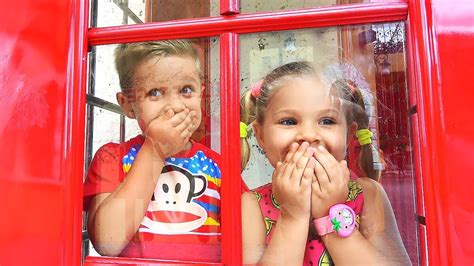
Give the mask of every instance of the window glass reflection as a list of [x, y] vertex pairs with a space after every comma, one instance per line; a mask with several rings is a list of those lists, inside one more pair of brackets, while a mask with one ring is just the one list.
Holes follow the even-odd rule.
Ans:
[[351, 4], [368, 3], [379, 2], [401, 2], [397, 0], [296, 0], [274, 1], [252, 0], [241, 0], [241, 13], [265, 12], [274, 11], [287, 10], [291, 10], [305, 8], [319, 7], [340, 5]]
[[184, 19], [207, 17], [219, 15], [219, 0], [213, 0], [210, 1], [204, 0], [123, 0], [103, 1], [93, 0], [91, 6], [92, 13], [91, 20], [91, 27], [100, 27], [124, 25], [144, 23]]
[[[88, 212], [87, 229], [92, 244], [84, 255], [134, 257], [173, 260], [219, 262], [221, 258], [220, 210], [221, 162], [218, 150], [211, 150], [219, 145], [219, 128], [214, 121], [219, 121], [219, 107], [213, 98], [217, 98], [219, 73], [218, 40], [214, 38], [191, 40], [156, 41], [96, 47], [92, 50], [89, 72], [88, 106], [94, 107], [88, 114], [87, 127], [88, 144], [86, 151], [88, 157], [84, 187], [84, 210]], [[104, 115], [110, 113], [114, 119]]]
[[[339, 79], [360, 90], [360, 100], [367, 118], [366, 126], [372, 133], [371, 142], [372, 156], [371, 173], [367, 173], [365, 166], [360, 160], [361, 145], [354, 136], [349, 139], [346, 158], [352, 176], [371, 176], [378, 181], [386, 192], [391, 203], [401, 238], [411, 260], [415, 266], [418, 262], [417, 237], [415, 215], [414, 176], [412, 160], [412, 145], [410, 141], [410, 129], [407, 97], [404, 30], [403, 23], [388, 23], [390, 24], [363, 25], [346, 27], [311, 29], [306, 30], [260, 33], [242, 36], [240, 61], [241, 73], [241, 91], [242, 95], [260, 82], [271, 71], [288, 63], [306, 61], [311, 63], [324, 74], [330, 74], [329, 83], [335, 85]], [[272, 148], [268, 143], [282, 142], [285, 135], [279, 134], [278, 140], [271, 141], [262, 135], [260, 144], [254, 130], [249, 129], [250, 159], [242, 174], [246, 183], [251, 189], [260, 187], [271, 182], [274, 169], [271, 164]], [[271, 216], [265, 223], [268, 229], [275, 225]], [[287, 122], [297, 125], [299, 120], [295, 119]], [[260, 145], [267, 142], [266, 149]], [[266, 194], [261, 192], [262, 199]]]

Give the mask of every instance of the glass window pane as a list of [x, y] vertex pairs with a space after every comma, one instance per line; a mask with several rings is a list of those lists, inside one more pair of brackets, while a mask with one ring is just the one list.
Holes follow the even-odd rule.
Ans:
[[105, 1], [93, 0], [91, 6], [92, 11], [91, 22], [92, 27], [101, 27], [134, 24], [163, 21], [182, 19], [197, 18], [213, 16], [218, 16], [220, 11], [219, 6], [219, 0], [132, 0], [109, 0]]
[[[387, 194], [393, 210], [397, 224], [390, 232], [396, 236], [399, 232], [402, 241], [412, 263], [418, 266], [417, 227], [415, 216], [414, 173], [410, 135], [407, 77], [405, 59], [405, 35], [403, 22], [382, 24], [350, 26], [261, 33], [241, 36], [240, 60], [241, 74], [241, 95], [253, 95], [241, 105], [241, 121], [250, 124], [248, 142], [250, 149], [250, 158], [242, 174], [246, 184], [260, 194], [259, 205], [266, 222], [253, 221], [248, 223], [266, 226], [267, 236], [275, 226], [277, 209], [275, 204], [279, 199], [270, 197], [272, 176], [276, 162], [285, 160], [291, 143], [307, 141], [313, 147], [323, 145], [337, 161], [347, 160], [352, 178], [367, 177], [378, 180]], [[369, 129], [373, 135], [370, 144], [360, 145], [355, 136], [356, 127], [350, 121], [355, 122], [359, 129]], [[327, 259], [322, 252], [307, 256], [317, 259]], [[256, 263], [254, 253], [253, 261], [244, 255], [244, 263]], [[287, 66], [268, 76], [271, 71], [283, 65]], [[263, 79], [263, 90], [255, 89]], [[315, 232], [310, 232], [310, 236], [318, 237]], [[316, 151], [315, 160], [321, 159]], [[244, 251], [254, 249], [244, 246]], [[324, 109], [328, 106], [336, 106], [331, 109]], [[391, 220], [387, 218], [384, 223], [388, 224]], [[303, 61], [307, 63], [288, 64]], [[256, 126], [257, 132], [251, 127]], [[403, 259], [403, 249], [400, 254]], [[318, 180], [315, 173], [314, 180]]]
[[90, 80], [92, 88], [91, 89], [93, 95], [99, 98], [112, 103], [117, 104], [116, 95], [117, 92], [120, 91], [120, 87], [117, 73], [113, 64], [114, 50], [116, 47], [116, 45], [107, 45], [105, 46], [96, 46], [92, 48], [90, 67], [94, 69], [94, 70], [91, 74]]
[[240, 9], [241, 13], [267, 12], [272, 11], [291, 10], [304, 8], [308, 8], [339, 5], [364, 3], [383, 2], [387, 3], [390, 2], [404, 2], [397, 0], [290, 0], [276, 1], [254, 0], [241, 0], [241, 5]]
[[[86, 149], [85, 172], [87, 171], [90, 160], [100, 146], [101, 143], [114, 142], [119, 142], [120, 138], [120, 128], [116, 125], [120, 125], [120, 115], [90, 104], [86, 104], [88, 115], [86, 130]], [[83, 251], [85, 256], [90, 255], [96, 255], [98, 254], [93, 247], [88, 237], [83, 239]], [[83, 211], [83, 232], [87, 234], [87, 229], [86, 225], [87, 221], [87, 213]], [[100, 125], [102, 126], [94, 126], [94, 124]]]
[[[89, 115], [87, 132], [90, 145], [86, 152], [94, 157], [87, 166], [84, 187], [84, 209], [89, 211], [90, 223], [94, 229], [88, 231], [92, 244], [84, 253], [93, 256], [115, 256], [148, 258], [153, 259], [210, 262], [221, 262], [220, 209], [220, 156], [217, 149], [220, 137], [218, 96], [219, 92], [219, 43], [217, 38], [204, 38], [200, 39], [162, 41], [93, 47], [90, 58], [88, 103], [106, 108], [93, 107], [93, 115]], [[116, 68], [116, 57], [121, 58]]]
[[94, 127], [92, 133], [93, 142], [92, 149], [92, 153], [95, 154], [98, 149], [102, 146], [102, 143], [115, 142], [120, 142], [120, 115], [100, 108], [95, 107], [93, 110], [94, 116]]

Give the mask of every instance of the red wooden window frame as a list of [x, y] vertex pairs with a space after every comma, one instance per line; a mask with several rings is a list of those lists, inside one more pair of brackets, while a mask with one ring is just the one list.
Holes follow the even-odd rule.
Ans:
[[[220, 0], [221, 16], [204, 18], [98, 28], [87, 28], [88, 1], [76, 1], [77, 7], [76, 35], [82, 45], [77, 50], [74, 58], [79, 74], [74, 82], [76, 88], [80, 88], [76, 102], [79, 106], [79, 110], [85, 110], [85, 97], [87, 74], [87, 48], [94, 45], [100, 45], [153, 40], [220, 36], [220, 46], [221, 128], [221, 151], [223, 159], [222, 172], [224, 177], [240, 177], [240, 156], [234, 150], [240, 150], [238, 135], [240, 74], [239, 67], [239, 34], [244, 34], [269, 31], [292, 30], [308, 28], [400, 21], [407, 21], [408, 67], [411, 105], [416, 107], [421, 100], [416, 97], [428, 82], [427, 77], [414, 72], [428, 68], [423, 63], [429, 52], [419, 48], [427, 42], [423, 39], [423, 26], [426, 21], [424, 6], [414, 1], [408, 3], [402, 0], [397, 2], [358, 4], [311, 8], [287, 11], [266, 12], [250, 14], [238, 14], [240, 0]], [[240, 203], [240, 178], [231, 178], [222, 183], [222, 265], [242, 265]], [[429, 161], [422, 165], [420, 154], [427, 152], [419, 147], [421, 135], [415, 127], [413, 136], [417, 197], [417, 213], [424, 214], [422, 191], [427, 185], [421, 181], [421, 167], [424, 171], [424, 177], [428, 177], [432, 174], [426, 171]], [[420, 248], [421, 264], [427, 264], [427, 254], [423, 253], [426, 247], [430, 254], [430, 263], [437, 265], [443, 255], [433, 256], [440, 247], [434, 244], [438, 242], [438, 232], [428, 230], [427, 234], [430, 245], [422, 242]], [[88, 258], [84, 265], [139, 264], [158, 264], [157, 260], [118, 258]], [[75, 238], [80, 239], [80, 226], [82, 222], [79, 214], [81, 203], [74, 207], [76, 220]], [[79, 176], [83, 176], [82, 164], [78, 163], [74, 171]], [[80, 247], [74, 250], [74, 258], [80, 258]], [[77, 121], [84, 121], [84, 113], [79, 111]], [[421, 67], [417, 67], [413, 62], [421, 62]], [[83, 152], [83, 147], [76, 150]], [[82, 203], [82, 196], [77, 202]], [[80, 133], [79, 139], [85, 135]], [[74, 147], [81, 147], [77, 143]], [[426, 119], [421, 115], [420, 119]], [[434, 206], [433, 202], [427, 202]], [[436, 221], [430, 221], [435, 225]]]

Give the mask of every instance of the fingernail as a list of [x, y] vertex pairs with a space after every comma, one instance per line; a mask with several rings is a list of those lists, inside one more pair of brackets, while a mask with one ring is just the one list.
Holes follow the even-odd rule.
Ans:
[[323, 151], [326, 149], [322, 146], [318, 146], [318, 150]]

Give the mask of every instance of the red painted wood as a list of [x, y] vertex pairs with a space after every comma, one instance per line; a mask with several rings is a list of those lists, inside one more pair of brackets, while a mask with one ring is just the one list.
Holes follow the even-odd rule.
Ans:
[[419, 235], [418, 233], [419, 243], [419, 249], [420, 257], [419, 264], [420, 266], [424, 266], [429, 265], [428, 260], [426, 237], [426, 226], [424, 225], [419, 224], [418, 229]]
[[[428, 184], [434, 182], [433, 175], [439, 169], [432, 160], [437, 160], [429, 155], [438, 147], [430, 144], [432, 138], [433, 130], [427, 130], [427, 126], [432, 125], [432, 119], [429, 113], [426, 105], [430, 102], [429, 97], [433, 97], [431, 93], [426, 95], [423, 88], [432, 88], [432, 83], [431, 62], [428, 60], [433, 52], [432, 47], [433, 41], [427, 19], [427, 7], [423, 1], [416, 2], [412, 1], [409, 6], [410, 7], [409, 24], [407, 34], [409, 44], [408, 59], [410, 72], [409, 73], [410, 88], [417, 91], [410, 95], [413, 100], [412, 104], [417, 106], [418, 130], [419, 138], [419, 145], [420, 167], [419, 171], [422, 175], [421, 179], [423, 180], [423, 188], [417, 187], [417, 192], [428, 189], [422, 200], [425, 204], [426, 222], [434, 228], [428, 231], [428, 235], [426, 240], [429, 259], [433, 265], [442, 265], [441, 261], [430, 253], [437, 249], [443, 245], [437, 235], [431, 233], [437, 226], [438, 221], [433, 214], [432, 204], [436, 193], [434, 188], [430, 191]], [[420, 237], [420, 240], [424, 239], [422, 233]], [[445, 252], [441, 250], [440, 253]]]
[[166, 265], [191, 265], [195, 266], [214, 265], [221, 265], [223, 264], [215, 263], [189, 262], [164, 260], [150, 259], [135, 258], [113, 257], [87, 257], [84, 262], [83, 266], [99, 266], [116, 265], [139, 266], [148, 265], [146, 266], [157, 265], [163, 266]]
[[66, 135], [65, 144], [65, 157], [70, 164], [69, 167], [64, 167], [62, 175], [65, 180], [66, 201], [69, 205], [66, 209], [65, 216], [72, 219], [72, 224], [65, 225], [69, 232], [65, 235], [66, 240], [72, 247], [63, 259], [66, 265], [80, 265], [82, 257], [82, 208], [83, 190], [84, 162], [85, 123], [86, 97], [88, 74], [88, 64], [87, 60], [88, 52], [88, 42], [87, 38], [89, 7], [89, 1], [73, 0], [74, 7], [73, 34], [71, 41], [72, 58], [69, 58], [68, 67], [69, 81], [67, 85], [68, 89], [68, 96], [66, 99], [66, 110], [67, 118], [65, 122]]
[[241, 185], [242, 183], [240, 173], [240, 137], [239, 133], [240, 111], [240, 79], [239, 56], [239, 42], [238, 35], [233, 33], [227, 33], [220, 36], [220, 66], [221, 71], [220, 76], [220, 94], [221, 138], [222, 172], [221, 202], [222, 254], [222, 263], [225, 265], [242, 265], [242, 260], [241, 211]]
[[86, 30], [86, 1], [75, 1], [21, 0], [2, 5], [2, 15], [0, 19], [0, 66], [0, 105], [3, 109], [0, 113], [0, 145], [4, 153], [0, 160], [0, 194], [2, 198], [0, 226], [0, 265], [80, 265], [81, 255], [81, 209], [83, 165], [84, 100], [83, 93], [85, 77], [83, 65]]
[[[432, 114], [436, 113], [440, 116], [429, 130], [433, 130], [435, 138], [434, 143], [439, 147], [434, 155], [438, 160], [440, 171], [434, 175], [435, 183], [425, 183], [425, 186], [430, 186], [432, 193], [439, 193], [432, 196], [431, 208], [437, 213], [436, 219], [442, 221], [435, 233], [431, 231], [428, 236], [438, 234], [440, 239], [445, 239], [445, 246], [441, 246], [446, 252], [447, 265], [474, 265], [474, 247], [471, 243], [474, 238], [474, 201], [472, 200], [474, 181], [470, 173], [474, 173], [474, 125], [472, 115], [472, 100], [474, 96], [474, 90], [470, 89], [474, 83], [474, 54], [470, 51], [474, 51], [474, 6], [472, 1], [468, 0], [449, 1], [445, 0], [431, 0], [431, 14], [433, 26], [431, 29], [435, 46], [432, 58], [433, 83], [435, 89], [431, 91], [433, 101], [427, 109]], [[434, 251], [432, 247], [430, 255], [430, 262]], [[427, 229], [432, 230], [428, 221]], [[425, 93], [430, 88], [424, 88]]]
[[129, 25], [91, 29], [89, 33], [90, 45], [96, 45], [176, 38], [192, 38], [214, 36], [227, 32], [242, 33], [253, 33], [257, 32], [322, 27], [355, 24], [396, 21], [407, 19], [408, 4], [404, 3], [374, 3], [372, 4], [364, 4], [322, 7], [297, 10], [235, 15], [223, 17], [216, 17], [181, 20], [166, 22]]
[[[1, 173], [0, 184], [1, 205], [0, 254], [0, 265], [80, 265], [80, 232], [82, 195], [85, 86], [86, 79], [85, 62], [87, 38], [90, 45], [157, 39], [203, 37], [221, 35], [221, 79], [222, 151], [225, 163], [223, 167], [223, 264], [241, 265], [240, 212], [240, 171], [238, 161], [238, 101], [239, 95], [238, 34], [268, 31], [392, 21], [407, 19], [409, 86], [412, 91], [410, 103], [417, 106], [418, 112], [413, 119], [419, 123], [413, 128], [416, 174], [420, 178], [417, 184], [419, 213], [425, 208], [427, 227], [427, 255], [430, 265], [472, 265], [474, 261], [474, 249], [471, 244], [474, 234], [472, 227], [474, 205], [471, 198], [474, 181], [469, 174], [473, 172], [474, 128], [470, 114], [470, 100], [474, 95], [474, 91], [470, 89], [474, 83], [474, 55], [473, 6], [470, 0], [413, 0], [406, 3], [379, 3], [250, 14], [94, 29], [86, 36], [88, 1], [76, 0], [64, 1], [21, 0], [3, 6], [0, 20], [2, 41], [0, 45], [0, 101], [2, 108], [0, 115], [0, 144], [5, 155], [0, 160]], [[109, 261], [97, 261], [103, 265], [117, 263], [127, 264], [127, 259]], [[232, 11], [235, 1], [229, 0], [227, 10]], [[420, 243], [424, 243], [424, 237], [420, 234]], [[423, 257], [424, 246], [419, 248]]]
[[240, 13], [240, 1], [238, 0], [220, 0], [220, 14], [223, 15], [229, 15], [236, 14]]
[[409, 60], [414, 70], [411, 75], [412, 88], [416, 90], [419, 122], [421, 166], [423, 177], [424, 198], [426, 215], [427, 246], [430, 265], [472, 265], [474, 261], [474, 249], [471, 244], [474, 234], [472, 227], [474, 208], [472, 197], [472, 187], [474, 187], [474, 179], [470, 178], [470, 173], [474, 172], [474, 146], [473, 142], [474, 128], [470, 114], [473, 105], [469, 103], [474, 94], [473, 90], [467, 89], [472, 87], [474, 76], [472, 65], [474, 55], [468, 51], [474, 50], [474, 33], [472, 25], [474, 18], [474, 7], [469, 0], [450, 1], [446, 0], [433, 0], [431, 1], [411, 1], [409, 5], [409, 41], [411, 42]]

